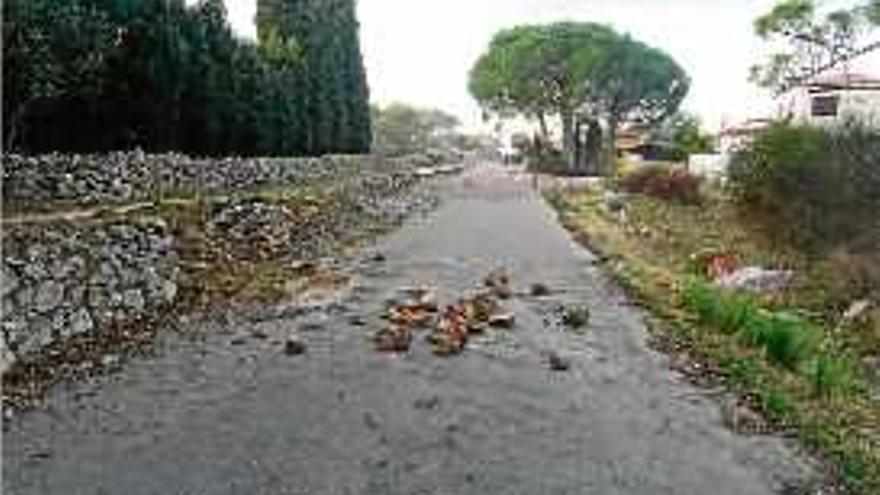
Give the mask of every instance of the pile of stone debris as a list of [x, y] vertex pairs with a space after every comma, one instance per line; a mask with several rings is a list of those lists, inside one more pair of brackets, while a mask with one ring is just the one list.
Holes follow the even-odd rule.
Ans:
[[360, 234], [365, 225], [378, 224], [396, 225], [414, 213], [431, 210], [437, 205], [437, 194], [431, 184], [423, 184], [404, 173], [385, 177], [360, 177], [333, 190], [318, 191], [292, 201], [272, 201], [259, 198], [248, 198], [217, 202], [212, 205], [207, 222], [207, 235], [230, 260], [260, 261], [288, 257], [299, 259], [326, 255], [338, 241]]
[[511, 278], [505, 271], [494, 271], [484, 279], [484, 288], [466, 296], [440, 310], [434, 292], [423, 286], [402, 289], [406, 299], [390, 305], [385, 316], [388, 326], [377, 332], [374, 338], [377, 350], [384, 352], [407, 352], [411, 347], [414, 333], [419, 330], [429, 331], [426, 341], [432, 346], [432, 352], [439, 356], [449, 356], [461, 353], [465, 348], [470, 336], [485, 333], [489, 328], [508, 329], [515, 325], [515, 315], [504, 308], [501, 302], [512, 296]]

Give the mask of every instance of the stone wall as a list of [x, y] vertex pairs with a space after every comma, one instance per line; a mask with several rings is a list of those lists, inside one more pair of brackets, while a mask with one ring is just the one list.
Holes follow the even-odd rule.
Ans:
[[63, 222], [33, 226], [21, 225], [4, 228], [2, 274], [2, 296], [3, 368], [16, 359], [34, 353], [57, 340], [88, 332], [114, 322], [121, 322], [144, 316], [172, 302], [177, 294], [178, 265], [174, 248], [174, 240], [164, 222], [156, 218], [139, 218], [100, 224], [92, 223], [74, 224]]
[[[372, 220], [396, 222], [433, 202], [431, 194], [420, 188], [417, 167], [438, 163], [436, 158], [419, 155], [386, 160], [371, 156], [335, 156], [318, 158], [197, 160], [180, 155], [147, 155], [135, 152], [100, 155], [3, 156], [3, 203], [55, 211], [49, 221], [7, 222], [3, 227], [3, 258], [0, 268], [2, 299], [2, 337], [0, 371], [15, 361], [33, 355], [54, 342], [146, 316], [174, 304], [181, 273], [177, 243], [183, 244], [161, 218], [137, 216], [109, 220], [93, 215], [76, 221], [63, 219], [71, 205], [108, 205], [189, 196], [197, 192], [210, 198], [206, 227], [212, 243], [229, 254], [230, 261], [245, 259], [300, 258], [326, 254], [333, 244]], [[306, 185], [329, 179], [335, 187], [319, 207], [309, 204], [275, 205], [247, 195], [232, 194], [282, 186]]]
[[177, 154], [150, 155], [136, 152], [95, 155], [71, 155], [53, 154], [33, 156], [7, 155], [2, 156], [4, 202], [29, 204], [60, 203], [91, 204], [121, 203], [150, 200], [160, 197], [192, 195], [196, 193], [211, 195], [252, 190], [273, 186], [288, 186], [306, 183], [320, 179], [331, 179], [364, 172], [376, 172], [392, 167], [412, 167], [421, 165], [432, 159], [422, 156], [413, 156], [392, 160], [384, 160], [371, 156], [327, 156], [316, 158], [244, 158], [196, 159]]

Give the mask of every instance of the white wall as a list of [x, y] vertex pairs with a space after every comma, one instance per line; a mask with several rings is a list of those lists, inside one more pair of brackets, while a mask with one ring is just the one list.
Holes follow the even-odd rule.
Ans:
[[700, 176], [713, 181], [721, 181], [725, 179], [731, 158], [730, 154], [724, 153], [718, 154], [694, 154], [689, 156], [688, 163], [688, 171], [693, 174]]
[[[824, 126], [838, 124], [847, 119], [854, 119], [880, 126], [880, 90], [835, 90], [818, 93], [811, 93], [805, 88], [799, 88], [779, 99], [778, 115], [781, 119], [791, 115], [795, 122]], [[812, 99], [817, 96], [833, 96], [839, 97], [838, 110], [837, 116], [812, 116]]]

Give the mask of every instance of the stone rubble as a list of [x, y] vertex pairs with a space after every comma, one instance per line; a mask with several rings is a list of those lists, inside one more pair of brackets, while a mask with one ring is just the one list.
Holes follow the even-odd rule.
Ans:
[[231, 157], [215, 159], [198, 159], [179, 154], [151, 154], [136, 151], [86, 155], [50, 154], [30, 156], [14, 154], [2, 154], [3, 181], [2, 188], [4, 203], [38, 204], [53, 203], [91, 205], [154, 200], [161, 197], [206, 196], [276, 187], [309, 184], [319, 181], [334, 181], [371, 172], [385, 175], [395, 170], [410, 169], [427, 165], [435, 166], [448, 157], [414, 155], [392, 159], [364, 155], [308, 157], [304, 158], [249, 158]]
[[[346, 238], [362, 234], [365, 226], [376, 224], [395, 225], [410, 215], [436, 207], [437, 196], [429, 181], [420, 180], [414, 173], [416, 166], [437, 165], [435, 158], [418, 156], [389, 159], [367, 156], [278, 159], [239, 159], [198, 160], [179, 155], [147, 155], [137, 152], [102, 155], [2, 156], [4, 204], [54, 206], [121, 203], [198, 193], [203, 195], [236, 193], [232, 199], [207, 199], [207, 214], [204, 219], [207, 238], [188, 239], [186, 232], [174, 231], [159, 217], [132, 214], [117, 219], [63, 220], [5, 225], [0, 291], [3, 302], [0, 371], [4, 371], [16, 360], [35, 355], [51, 344], [115, 324], [153, 316], [176, 303], [185, 260], [205, 264], [182, 255], [184, 251], [207, 240], [213, 253], [223, 253], [223, 262], [312, 259], [327, 255]], [[240, 198], [242, 191], [269, 186], [329, 185], [332, 193], [285, 203]]]
[[3, 299], [2, 327], [4, 346], [3, 369], [14, 359], [33, 353], [58, 340], [86, 333], [110, 323], [142, 317], [172, 303], [176, 296], [179, 270], [172, 235], [162, 219], [145, 217], [134, 220], [114, 222], [106, 225], [77, 226], [64, 223], [35, 228], [19, 225], [4, 229], [2, 273]]

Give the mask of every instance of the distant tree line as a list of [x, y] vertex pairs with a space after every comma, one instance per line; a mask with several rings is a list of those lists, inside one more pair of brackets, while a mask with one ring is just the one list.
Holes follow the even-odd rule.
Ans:
[[460, 125], [458, 118], [441, 110], [432, 108], [421, 108], [402, 103], [395, 102], [382, 107], [372, 106], [373, 140], [373, 151], [383, 155], [396, 156], [425, 151], [432, 148], [468, 148], [468, 144], [463, 142], [463, 135], [455, 131]]
[[[359, 45], [354, 0], [261, 0], [257, 42], [237, 38], [230, 28], [222, 0], [202, 0], [189, 8], [182, 0], [7, 0], [3, 1], [3, 147], [27, 152], [62, 151], [89, 152], [139, 147], [150, 152], [179, 151], [196, 155], [313, 155], [333, 152], [356, 153], [369, 150], [371, 138], [367, 85]], [[272, 7], [283, 7], [283, 15], [275, 15]]]

